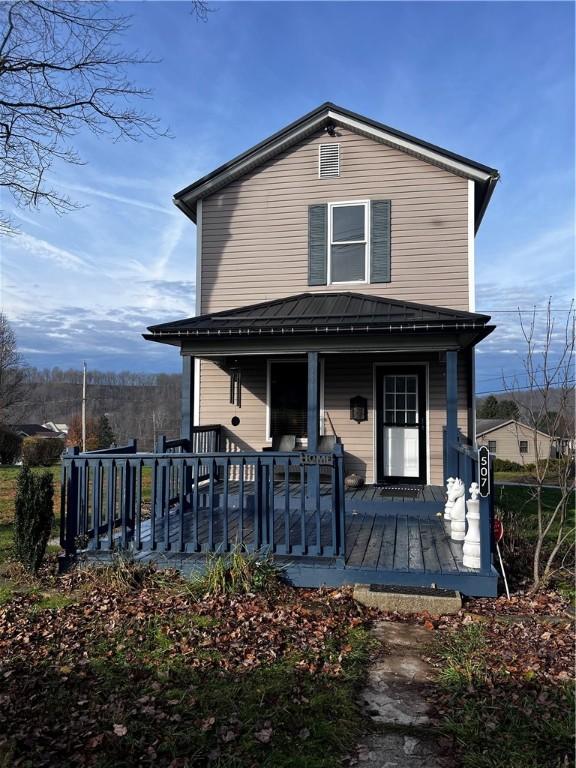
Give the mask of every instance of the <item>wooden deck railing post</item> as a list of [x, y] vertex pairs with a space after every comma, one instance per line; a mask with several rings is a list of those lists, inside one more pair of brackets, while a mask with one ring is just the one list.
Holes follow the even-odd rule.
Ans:
[[480, 497], [480, 551], [481, 569], [483, 573], [489, 574], [492, 568], [493, 532], [494, 491], [493, 476], [493, 464], [491, 454], [488, 459], [489, 495]]
[[65, 523], [63, 531], [63, 539], [62, 544], [67, 555], [71, 555], [75, 554], [77, 547], [78, 516], [79, 512], [78, 505], [78, 470], [76, 463], [79, 452], [79, 447], [68, 448], [66, 463], [67, 461], [67, 468], [65, 480], [66, 484], [65, 494], [66, 504], [66, 508]]
[[458, 455], [456, 447], [458, 440], [457, 411], [458, 403], [458, 351], [449, 349], [446, 353], [446, 464], [444, 468], [445, 477], [456, 477], [458, 470], [457, 465]]

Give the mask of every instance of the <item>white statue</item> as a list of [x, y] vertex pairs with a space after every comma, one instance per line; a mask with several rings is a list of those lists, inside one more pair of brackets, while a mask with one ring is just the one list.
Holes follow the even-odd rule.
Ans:
[[451, 509], [453, 504], [450, 500], [450, 493], [452, 488], [454, 484], [455, 479], [452, 477], [448, 477], [446, 485], [447, 501], [445, 505], [444, 515], [444, 519], [449, 521], [451, 518]]
[[451, 531], [451, 538], [456, 541], [463, 541], [465, 537], [465, 530], [466, 522], [465, 515], [466, 511], [465, 502], [465, 487], [463, 481], [456, 477], [450, 491], [449, 500], [452, 504], [450, 511]]
[[470, 568], [479, 569], [481, 566], [480, 541], [480, 514], [479, 510], [480, 502], [478, 499], [479, 489], [478, 483], [473, 482], [469, 489], [471, 497], [466, 503], [468, 511], [466, 518], [468, 524], [463, 547], [463, 566]]

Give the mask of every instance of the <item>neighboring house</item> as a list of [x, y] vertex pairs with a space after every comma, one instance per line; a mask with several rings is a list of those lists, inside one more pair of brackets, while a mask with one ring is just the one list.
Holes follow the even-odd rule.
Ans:
[[[169, 461], [182, 463], [181, 479], [190, 460], [190, 477], [208, 477], [209, 491], [190, 492], [191, 510], [198, 516], [201, 503], [208, 504], [206, 521], [182, 522], [175, 550], [189, 552], [228, 546], [232, 536], [227, 514], [240, 515], [240, 538], [245, 541], [244, 512], [254, 527], [250, 546], [264, 544], [277, 554], [337, 556], [341, 571], [316, 563], [316, 574], [296, 569], [292, 577], [304, 584], [365, 580], [371, 583], [417, 583], [450, 586], [475, 594], [493, 593], [497, 578], [491, 566], [489, 537], [484, 528], [482, 568], [476, 573], [461, 572], [462, 550], [455, 551], [437, 514], [443, 509], [446, 477], [459, 476], [469, 485], [475, 460], [468, 447], [474, 440], [474, 347], [494, 329], [488, 315], [476, 313], [474, 239], [499, 176], [495, 170], [328, 102], [174, 195], [177, 207], [197, 225], [196, 316], [149, 327], [148, 340], [175, 346], [183, 358], [181, 448], [192, 456]], [[145, 545], [137, 523], [136, 546], [165, 547], [169, 540], [150, 523]], [[186, 510], [190, 481], [181, 480], [182, 506]], [[349, 485], [364, 483], [362, 490], [343, 492], [344, 474]], [[155, 468], [161, 466], [169, 443], [161, 443]], [[363, 574], [346, 572], [351, 567], [363, 567]], [[275, 532], [283, 509], [282, 534]], [[304, 511], [318, 517], [306, 523]], [[121, 535], [131, 541], [130, 527]], [[300, 522], [292, 520], [299, 508]]]
[[477, 423], [476, 440], [479, 445], [486, 445], [497, 458], [523, 464], [533, 463], [537, 460], [544, 460], [549, 457], [556, 458], [562, 449], [563, 438], [551, 436], [541, 431], [536, 431], [537, 439], [535, 443], [535, 430], [529, 426], [519, 421], [511, 419], [479, 419]]
[[50, 421], [43, 424], [44, 427], [60, 434], [60, 436], [64, 436], [68, 434], [69, 428], [67, 424], [63, 423], [57, 423]]
[[44, 425], [36, 424], [21, 424], [12, 426], [13, 431], [22, 437], [44, 438], [48, 439], [58, 437], [64, 437], [64, 435], [49, 428]]

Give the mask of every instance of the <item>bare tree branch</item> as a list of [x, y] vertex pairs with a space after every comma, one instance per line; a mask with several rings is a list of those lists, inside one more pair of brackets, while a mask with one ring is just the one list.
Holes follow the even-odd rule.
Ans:
[[[506, 387], [518, 407], [523, 423], [530, 428], [534, 462], [524, 467], [532, 479], [532, 497], [536, 507], [537, 521], [537, 536], [532, 559], [532, 590], [536, 591], [547, 584], [554, 573], [555, 561], [561, 555], [563, 546], [573, 536], [573, 528], [569, 524], [568, 509], [573, 500], [575, 488], [574, 464], [575, 460], [574, 411], [575, 377], [574, 373], [575, 323], [574, 302], [571, 303], [566, 322], [561, 331], [557, 330], [552, 303], [549, 299], [544, 327], [538, 330], [535, 310], [527, 321], [519, 312], [521, 330], [526, 345], [523, 362], [527, 385], [521, 388], [516, 384]], [[558, 496], [553, 504], [547, 499], [545, 486], [550, 482], [558, 487]], [[548, 439], [542, 437], [549, 436], [553, 438], [552, 450]], [[517, 440], [522, 436], [517, 428]]]
[[[139, 140], [168, 135], [157, 118], [138, 108], [137, 103], [151, 98], [151, 90], [138, 86], [129, 76], [129, 71], [138, 66], [155, 63], [148, 53], [121, 50], [121, 39], [130, 27], [130, 17], [118, 14], [107, 2], [78, 2], [74, 0], [18, 0], [0, 4], [0, 185], [9, 191], [16, 205], [23, 208], [46, 204], [61, 214], [78, 207], [67, 195], [49, 185], [47, 179], [56, 161], [80, 165], [81, 161], [73, 146], [73, 139], [83, 130], [114, 140]], [[209, 10], [205, 2], [198, 0], [192, 3], [192, 12], [199, 20], [206, 21]], [[9, 233], [15, 230], [10, 217], [0, 212], [0, 233]]]

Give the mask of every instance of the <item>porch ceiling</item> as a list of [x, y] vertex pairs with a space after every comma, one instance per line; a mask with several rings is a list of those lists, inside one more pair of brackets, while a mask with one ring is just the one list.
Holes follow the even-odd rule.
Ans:
[[477, 343], [495, 328], [489, 324], [490, 316], [486, 315], [350, 292], [330, 293], [303, 293], [280, 299], [148, 327], [149, 333], [143, 336], [148, 340], [180, 346], [185, 351], [218, 351], [232, 342], [237, 352], [240, 343], [256, 352], [260, 348], [283, 347], [310, 349], [311, 343], [336, 350], [339, 344], [349, 348], [351, 340], [362, 349], [386, 346], [397, 348], [405, 337], [408, 347], [413, 348], [415, 337], [428, 348], [466, 347]]

